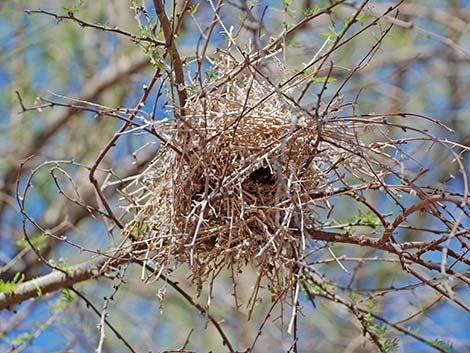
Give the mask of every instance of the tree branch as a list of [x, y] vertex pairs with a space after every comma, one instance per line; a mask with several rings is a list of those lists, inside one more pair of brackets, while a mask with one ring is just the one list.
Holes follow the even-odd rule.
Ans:
[[[54, 271], [44, 276], [31, 280], [20, 285], [13, 291], [0, 293], [0, 310], [10, 308], [29, 299], [42, 296], [49, 293], [69, 287], [77, 283], [85, 281], [99, 276], [104, 273], [102, 269], [104, 265], [115, 267], [132, 260], [128, 257], [128, 253], [116, 253], [114, 257], [106, 256], [102, 256], [94, 259], [71, 267], [63, 272], [59, 271]], [[376, 240], [363, 236], [356, 236], [349, 234], [343, 234], [312, 229], [308, 229], [307, 236], [313, 240], [319, 240], [334, 243], [346, 243], [361, 246], [365, 246], [389, 252], [399, 256], [403, 256], [398, 245], [385, 244], [379, 245]], [[440, 267], [414, 257], [410, 253], [405, 257], [413, 262], [429, 269], [438, 271]], [[453, 271], [448, 270], [447, 274], [457, 274]]]
[[53, 271], [46, 275], [28, 281], [20, 285], [14, 290], [10, 292], [4, 292], [0, 293], [0, 310], [6, 309], [10, 309], [15, 305], [19, 304], [29, 299], [42, 296], [62, 289], [70, 287], [77, 283], [85, 281], [102, 275], [101, 270], [104, 265], [110, 260], [113, 267], [129, 260], [122, 257], [111, 258], [107, 256], [101, 256], [91, 260], [71, 267], [63, 271]]
[[[172, 27], [168, 18], [165, 12], [164, 5], [162, 0], [153, 0], [154, 6], [159, 20], [161, 25], [173, 68], [175, 73], [175, 80], [181, 109], [180, 110], [181, 115], [184, 115], [184, 111], [183, 109], [186, 103], [187, 97], [185, 86], [185, 82], [182, 62], [175, 44], [176, 33], [174, 33]], [[181, 17], [180, 22], [184, 19]]]

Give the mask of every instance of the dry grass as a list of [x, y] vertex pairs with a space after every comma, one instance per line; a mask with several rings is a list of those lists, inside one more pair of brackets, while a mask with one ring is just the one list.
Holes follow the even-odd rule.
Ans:
[[[340, 110], [339, 104], [333, 104], [319, 115], [300, 107], [287, 97], [286, 91], [293, 91], [306, 83], [301, 77], [282, 90], [278, 88], [254, 70], [247, 70], [222, 85], [223, 90], [204, 95], [198, 94], [189, 97], [185, 109], [186, 117], [159, 123], [158, 128], [167, 140], [149, 167], [126, 188], [126, 195], [133, 201], [127, 210], [136, 214], [127, 227], [127, 234], [137, 235], [149, 244], [148, 256], [165, 272], [184, 262], [190, 265], [193, 281], [200, 286], [210, 275], [214, 275], [225, 265], [239, 267], [251, 262], [256, 265], [261, 278], [268, 278], [268, 286], [274, 294], [283, 293], [295, 280], [298, 269], [297, 260], [304, 258], [309, 248], [304, 229], [319, 228], [324, 224], [318, 210], [330, 206], [322, 197], [315, 199], [311, 195], [327, 194], [338, 177], [338, 170], [346, 159], [349, 167], [355, 170], [355, 178], [368, 185], [372, 182], [370, 171], [365, 170], [359, 160], [366, 149], [356, 141], [357, 130], [362, 128], [362, 122], [336, 121], [334, 113]], [[218, 76], [215, 82], [222, 81], [240, 64], [228, 54], [222, 54], [215, 66]], [[277, 73], [282, 75], [285, 69], [279, 65]], [[367, 153], [371, 164], [375, 164], [371, 153]], [[214, 80], [207, 83], [214, 86]]]

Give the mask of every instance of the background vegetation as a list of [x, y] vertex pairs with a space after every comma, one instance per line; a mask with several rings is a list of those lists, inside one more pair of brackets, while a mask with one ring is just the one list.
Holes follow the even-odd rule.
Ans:
[[[427, 351], [464, 352], [470, 348], [469, 293], [469, 198], [467, 193], [470, 135], [470, 3], [466, 1], [231, 1], [165, 1], [165, 13], [172, 31], [177, 34], [173, 43], [155, 9], [161, 1], [54, 1], [17, 0], [0, 2], [0, 222], [0, 352], [126, 352], [196, 351], [231, 352], [390, 352]], [[439, 201], [407, 218], [408, 223], [393, 230], [401, 251], [394, 254], [391, 240], [385, 249], [370, 244], [348, 243], [314, 236], [308, 259], [317, 282], [302, 287], [294, 302], [279, 300], [263, 284], [256, 305], [246, 305], [258, 278], [256, 265], [248, 264], [237, 278], [235, 297], [231, 269], [224, 269], [216, 281], [199, 292], [190, 279], [191, 267], [184, 264], [157, 280], [151, 276], [142, 281], [142, 259], [113, 251], [113, 261], [99, 255], [121, 247], [123, 239], [118, 223], [122, 221], [121, 181], [142, 172], [158, 151], [161, 142], [152, 135], [124, 124], [136, 111], [150, 120], [174, 119], [174, 111], [169, 105], [182, 102], [173, 49], [182, 57], [186, 85], [199, 74], [200, 81], [217, 79], [213, 63], [216, 48], [225, 49], [232, 39], [246, 53], [257, 53], [279, 37], [276, 55], [290, 76], [298, 75], [317, 53], [327, 53], [323, 72], [311, 78], [305, 108], [315, 103], [316, 94], [326, 88], [326, 102], [340, 87], [344, 102], [354, 102], [354, 116], [379, 114], [390, 119], [383, 127], [390, 139], [415, 138], [414, 130], [432, 136], [431, 143], [396, 150], [397, 159], [405, 152], [418, 160], [420, 167], [430, 169], [421, 180], [419, 168], [414, 170], [419, 190], [429, 192], [422, 200], [441, 194], [458, 198], [459, 202]], [[384, 232], [380, 219], [359, 200], [330, 197], [324, 205], [327, 220], [321, 224], [322, 231], [372, 235], [379, 239]], [[364, 194], [367, 202], [377, 207], [390, 225], [403, 210], [377, 190]], [[81, 278], [62, 274], [77, 264]], [[402, 202], [406, 209], [418, 203], [406, 195]], [[288, 330], [296, 307], [294, 330]], [[21, 287], [26, 296], [11, 296]], [[115, 135], [124, 126], [126, 133]], [[397, 130], [389, 124], [401, 124]]]

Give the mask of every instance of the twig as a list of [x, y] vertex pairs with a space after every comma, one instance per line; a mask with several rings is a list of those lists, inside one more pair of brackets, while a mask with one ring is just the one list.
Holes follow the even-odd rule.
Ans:
[[153, 0], [154, 6], [158, 17], [160, 21], [165, 39], [166, 45], [169, 51], [170, 56], [172, 65], [175, 73], [175, 81], [179, 99], [179, 104], [180, 106], [179, 111], [181, 116], [185, 115], [184, 111], [184, 107], [186, 104], [187, 97], [185, 81], [182, 62], [176, 46], [175, 40], [178, 33], [174, 33], [171, 25], [166, 14], [164, 6], [162, 0]]

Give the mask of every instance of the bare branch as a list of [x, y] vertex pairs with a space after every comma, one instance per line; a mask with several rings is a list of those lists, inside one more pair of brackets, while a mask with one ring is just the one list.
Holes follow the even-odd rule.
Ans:
[[[98, 277], [103, 274], [101, 271], [102, 267], [111, 259], [105, 255], [89, 261], [87, 261], [64, 270], [64, 272], [58, 271], [54, 271], [44, 276], [36, 278], [21, 284], [11, 292], [4, 292], [0, 293], [0, 310], [10, 308], [27, 300], [32, 298], [45, 296], [43, 295], [70, 287], [77, 283]], [[128, 261], [128, 259], [122, 258], [112, 260], [111, 265], [116, 266], [123, 262]]]
[[[182, 62], [175, 43], [177, 34], [174, 31], [166, 14], [162, 0], [152, 0], [164, 34], [166, 45], [169, 51], [171, 61], [175, 74], [175, 81], [179, 99], [180, 111], [180, 115], [184, 117], [184, 107], [186, 104], [187, 97], [185, 81]], [[179, 23], [182, 23], [183, 18], [179, 18]], [[182, 16], [184, 16], [183, 12]]]

